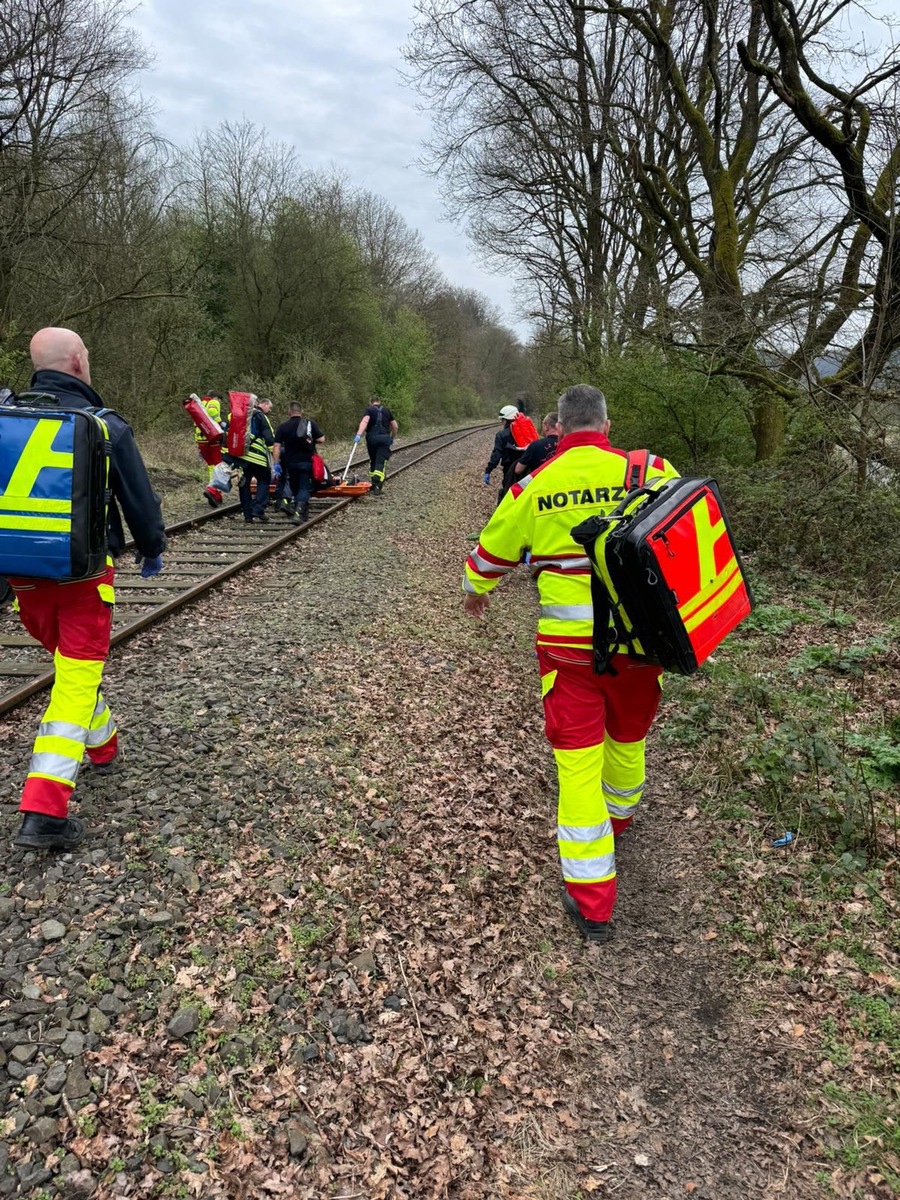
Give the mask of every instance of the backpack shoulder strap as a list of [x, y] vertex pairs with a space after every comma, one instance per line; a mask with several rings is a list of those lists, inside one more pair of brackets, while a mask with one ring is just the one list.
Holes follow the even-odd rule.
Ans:
[[60, 407], [59, 398], [49, 393], [29, 390], [21, 393], [9, 395], [3, 403], [12, 407], [18, 406], [27, 407]]
[[625, 478], [625, 489], [629, 491], [642, 487], [645, 481], [650, 457], [648, 449], [628, 451]]

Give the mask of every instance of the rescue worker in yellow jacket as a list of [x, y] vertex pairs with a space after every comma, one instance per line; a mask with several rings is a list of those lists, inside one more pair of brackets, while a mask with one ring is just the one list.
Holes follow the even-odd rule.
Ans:
[[[645, 738], [656, 713], [660, 695], [659, 668], [636, 662], [620, 651], [612, 660], [613, 673], [594, 674], [592, 650], [593, 617], [589, 560], [571, 535], [571, 529], [590, 516], [610, 513], [625, 495], [626, 453], [611, 446], [605, 397], [599, 389], [578, 384], [561, 395], [558, 406], [561, 435], [555, 457], [514, 483], [481, 533], [479, 543], [467, 561], [464, 584], [466, 613], [481, 618], [489, 603], [488, 593], [530, 553], [529, 568], [537, 579], [540, 601], [537, 645], [547, 737], [554, 749], [559, 785], [557, 838], [564, 883], [563, 904], [587, 940], [605, 943], [613, 938], [612, 915], [616, 897], [615, 837], [630, 824], [643, 794], [645, 779]], [[677, 477], [677, 473], [666, 460], [650, 455], [646, 479]]]
[[[195, 424], [194, 429], [194, 436], [200, 458], [207, 470], [207, 484], [211, 486], [216, 463], [221, 462], [221, 441], [211, 443], [202, 430]], [[201, 398], [200, 402], [212, 420], [222, 424], [222, 397], [218, 391], [211, 390]]]
[[[239, 497], [245, 522], [250, 524], [254, 519], [264, 523], [269, 521], [266, 511], [269, 501], [269, 492], [273, 471], [277, 480], [281, 473], [280, 463], [274, 462], [272, 448], [275, 442], [275, 435], [268, 415], [273, 405], [270, 398], [258, 398], [248, 418], [248, 430], [245, 450], [243, 456], [237, 460], [243, 472], [239, 485]], [[255, 480], [255, 491], [251, 491], [251, 484]]]

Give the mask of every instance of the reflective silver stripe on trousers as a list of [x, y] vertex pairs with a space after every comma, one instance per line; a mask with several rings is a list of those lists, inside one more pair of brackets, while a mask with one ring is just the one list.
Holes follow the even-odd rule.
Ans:
[[557, 825], [557, 839], [585, 843], [599, 840], [612, 835], [613, 831], [611, 821], [607, 820], [598, 825], [581, 827], [566, 825]]
[[643, 786], [648, 780], [642, 779], [640, 783], [635, 787], [614, 787], [606, 782], [604, 782], [604, 791], [613, 796], [637, 796], [637, 793], [643, 791]]
[[604, 793], [615, 796], [625, 798], [631, 797], [641, 792], [645, 786], [645, 780], [642, 780], [640, 784], [635, 787], [624, 789], [617, 788], [603, 781], [602, 787]]
[[540, 611], [541, 618], [561, 620], [582, 621], [593, 621], [593, 605], [542, 605]]
[[83, 743], [87, 732], [85, 728], [74, 723], [56, 720], [42, 722], [39, 727], [38, 736], [53, 736], [66, 738], [74, 741]]
[[114, 721], [110, 713], [107, 721], [100, 727], [91, 729], [88, 734], [87, 745], [91, 747], [95, 747], [105, 744], [116, 732]]
[[473, 550], [470, 555], [471, 558], [480, 570], [487, 572], [506, 573], [514, 569], [517, 564], [507, 565], [494, 563], [488, 560], [478, 553], [477, 550]]
[[29, 770], [29, 774], [49, 775], [70, 782], [74, 785], [79, 768], [80, 762], [74, 758], [44, 751], [32, 755]]
[[622, 819], [632, 816], [640, 801], [639, 797], [634, 799], [629, 803], [607, 800], [607, 809], [611, 817]]
[[480, 594], [474, 583], [467, 577], [463, 580], [463, 590], [468, 593], [477, 595]]
[[594, 881], [608, 877], [615, 874], [615, 854], [611, 854], [587, 859], [578, 859], [561, 857], [561, 865], [564, 878], [568, 881]]

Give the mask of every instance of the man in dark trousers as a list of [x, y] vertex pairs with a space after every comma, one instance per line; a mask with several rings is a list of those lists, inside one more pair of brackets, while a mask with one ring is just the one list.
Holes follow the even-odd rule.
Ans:
[[[268, 417], [272, 404], [270, 399], [260, 398], [255, 401], [254, 407], [248, 418], [248, 427], [244, 453], [237, 461], [243, 472], [239, 485], [239, 497], [245, 522], [250, 523], [255, 519], [261, 522], [268, 522], [266, 511], [269, 498], [269, 489], [272, 477], [272, 462], [271, 449], [276, 438]], [[251, 493], [251, 480], [255, 480], [255, 493]], [[277, 478], [281, 470], [279, 466], [275, 473]]]
[[[18, 577], [10, 580], [17, 596], [21, 620], [27, 631], [54, 655], [55, 678], [47, 709], [42, 717], [21, 799], [22, 824], [13, 844], [24, 848], [71, 850], [82, 841], [85, 831], [82, 820], [68, 816], [68, 805], [85, 755], [96, 772], [109, 772], [118, 753], [116, 726], [99, 688], [109, 648], [114, 602], [114, 560], [125, 548], [123, 516], [143, 560], [141, 574], [145, 579], [161, 572], [166, 539], [159, 497], [154, 492], [128, 423], [116, 413], [105, 414], [110, 450], [107, 526], [108, 562], [102, 573], [72, 582]], [[101, 409], [105, 404], [92, 386], [88, 351], [78, 334], [63, 328], [44, 328], [32, 337], [30, 352], [35, 370], [29, 391], [54, 396], [64, 408]]]
[[398, 425], [391, 412], [382, 402], [379, 396], [372, 395], [362, 418], [353, 442], [358, 443], [364, 433], [370, 461], [370, 478], [373, 493], [379, 496], [382, 492], [386, 474], [386, 463], [390, 456], [393, 439], [398, 434]]
[[503, 424], [495, 436], [494, 446], [485, 470], [483, 481], [486, 487], [490, 484], [491, 473], [499, 465], [501, 469], [501, 484], [498, 494], [498, 504], [503, 498], [513, 478], [512, 470], [522, 453], [522, 449], [516, 443], [511, 430], [512, 423], [519, 414], [519, 410], [513, 405], [504, 405], [498, 415]]
[[293, 507], [284, 500], [284, 511], [291, 513], [295, 523], [301, 523], [309, 517], [309, 501], [313, 488], [312, 459], [316, 449], [324, 443], [325, 436], [315, 421], [304, 417], [302, 403], [294, 401], [289, 405], [289, 418], [276, 428], [273, 454], [275, 463], [280, 465], [283, 473], [287, 478], [293, 498]]
[[523, 451], [520, 458], [513, 466], [513, 482], [523, 475], [530, 474], [551, 457], [556, 451], [560, 434], [557, 412], [551, 412], [545, 416], [542, 425], [542, 437], [530, 443]]

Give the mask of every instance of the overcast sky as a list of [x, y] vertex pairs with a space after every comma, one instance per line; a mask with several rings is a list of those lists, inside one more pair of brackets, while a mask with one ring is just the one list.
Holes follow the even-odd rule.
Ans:
[[398, 76], [404, 65], [400, 51], [411, 30], [414, 0], [144, 0], [131, 19], [156, 62], [140, 79], [142, 93], [156, 101], [160, 131], [175, 143], [184, 143], [202, 128], [247, 118], [296, 148], [303, 166], [342, 169], [354, 184], [380, 194], [418, 231], [452, 285], [477, 288], [502, 309], [504, 321], [524, 336], [527, 331], [517, 321], [508, 280], [482, 271], [462, 232], [444, 220], [438, 182], [414, 165], [429, 131], [428, 116], [416, 110], [417, 95]]

